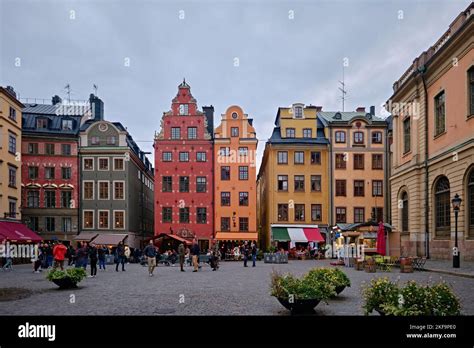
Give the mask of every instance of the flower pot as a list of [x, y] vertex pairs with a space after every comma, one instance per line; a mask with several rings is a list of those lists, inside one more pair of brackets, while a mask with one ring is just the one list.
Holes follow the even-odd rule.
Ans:
[[71, 278], [67, 277], [59, 279], [54, 279], [52, 280], [55, 284], [59, 286], [59, 289], [64, 289], [77, 288], [77, 283], [71, 280]]
[[381, 316], [385, 316], [385, 314], [382, 309], [375, 309]]
[[314, 313], [314, 308], [319, 304], [320, 300], [318, 299], [296, 299], [291, 303], [285, 298], [277, 298], [280, 303], [286, 308], [291, 311], [292, 314], [296, 314], [305, 313], [309, 314]]
[[336, 286], [335, 288], [336, 294], [340, 294], [345, 288], [345, 286]]

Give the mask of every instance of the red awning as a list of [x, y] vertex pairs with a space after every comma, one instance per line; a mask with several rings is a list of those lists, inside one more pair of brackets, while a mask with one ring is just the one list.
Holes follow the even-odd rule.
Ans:
[[317, 228], [303, 228], [304, 233], [307, 238], [309, 242], [323, 242], [325, 241], [321, 234], [319, 229]]
[[168, 237], [184, 243], [185, 244], [191, 245], [192, 243], [192, 241], [189, 241], [183, 238], [176, 235], [165, 233], [161, 233], [158, 235], [153, 237], [152, 239], [154, 240], [158, 239], [162, 237]]
[[11, 242], [20, 243], [39, 243], [42, 239], [39, 235], [34, 232], [25, 225], [19, 222], [9, 221], [0, 221], [0, 241], [4, 241], [7, 240]]

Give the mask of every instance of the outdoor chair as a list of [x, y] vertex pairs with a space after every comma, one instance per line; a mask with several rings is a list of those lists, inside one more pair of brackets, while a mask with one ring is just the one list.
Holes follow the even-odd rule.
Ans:
[[417, 258], [413, 258], [413, 268], [416, 270], [420, 271], [424, 271], [424, 266], [426, 262], [426, 257], [415, 257]]

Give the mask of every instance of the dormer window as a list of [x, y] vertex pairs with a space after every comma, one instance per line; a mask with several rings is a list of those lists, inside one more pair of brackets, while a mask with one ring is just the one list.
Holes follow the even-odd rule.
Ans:
[[179, 107], [179, 114], [182, 115], [188, 115], [188, 104], [180, 104]]
[[289, 138], [295, 138], [295, 128], [286, 128], [286, 137]]
[[299, 119], [303, 118], [303, 107], [301, 106], [294, 106], [294, 118], [298, 118]]
[[39, 118], [41, 119], [37, 119], [37, 128], [40, 129], [46, 129], [48, 126], [48, 120], [43, 118]]
[[62, 120], [62, 130], [68, 130], [68, 131], [72, 130], [73, 126], [73, 121], [71, 120]]

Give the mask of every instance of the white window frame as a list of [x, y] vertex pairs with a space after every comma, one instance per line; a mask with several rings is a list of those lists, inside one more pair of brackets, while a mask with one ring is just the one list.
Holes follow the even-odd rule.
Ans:
[[[95, 210], [91, 209], [87, 209], [82, 211], [82, 228], [85, 229], [89, 230], [90, 229], [94, 229], [95, 225]], [[92, 227], [85, 227], [85, 213], [88, 212], [92, 212]]]
[[[82, 162], [82, 170], [85, 171], [94, 171], [95, 167], [95, 162], [94, 157], [83, 157]], [[92, 169], [85, 169], [85, 160], [88, 159], [92, 159]]]
[[[98, 157], [97, 160], [97, 171], [110, 171], [110, 161], [109, 157]], [[100, 160], [102, 159], [106, 159], [107, 161], [107, 168], [109, 169], [100, 169]]]
[[[82, 199], [87, 201], [94, 200], [95, 198], [95, 181], [93, 180], [83, 180], [82, 183]], [[89, 183], [88, 182], [93, 184], [92, 187], [93, 188], [92, 193], [92, 198], [85, 198], [85, 183]]]
[[[110, 181], [108, 180], [98, 180], [97, 183], [97, 199], [100, 200], [110, 200], [111, 195], [110, 194], [110, 186], [111, 188]], [[106, 199], [104, 198], [100, 198], [100, 184], [103, 183], [108, 183], [108, 194]]]
[[[113, 170], [114, 171], [124, 171], [125, 169], [125, 159], [122, 157], [114, 157], [112, 158], [113, 166], [112, 164]], [[117, 159], [121, 159], [123, 163], [123, 169], [116, 169], [115, 164], [115, 160]]]
[[[114, 180], [113, 183], [113, 200], [125, 200], [126, 193], [125, 188], [125, 181], [123, 180]], [[115, 184], [121, 182], [119, 183], [123, 183], [123, 198], [119, 199], [120, 198], [116, 198], [115, 193]]]
[[[97, 216], [97, 229], [105, 230], [109, 230], [110, 228], [110, 211], [106, 209], [100, 209], [96, 211], [98, 212]], [[107, 220], [107, 228], [101, 227], [100, 226], [100, 213], [102, 212], [106, 212], [108, 213]]]
[[[113, 229], [124, 230], [126, 229], [126, 211], [124, 210], [113, 210]], [[122, 212], [123, 214], [123, 226], [122, 228], [116, 227], [116, 218], [115, 213], [117, 212]]]

